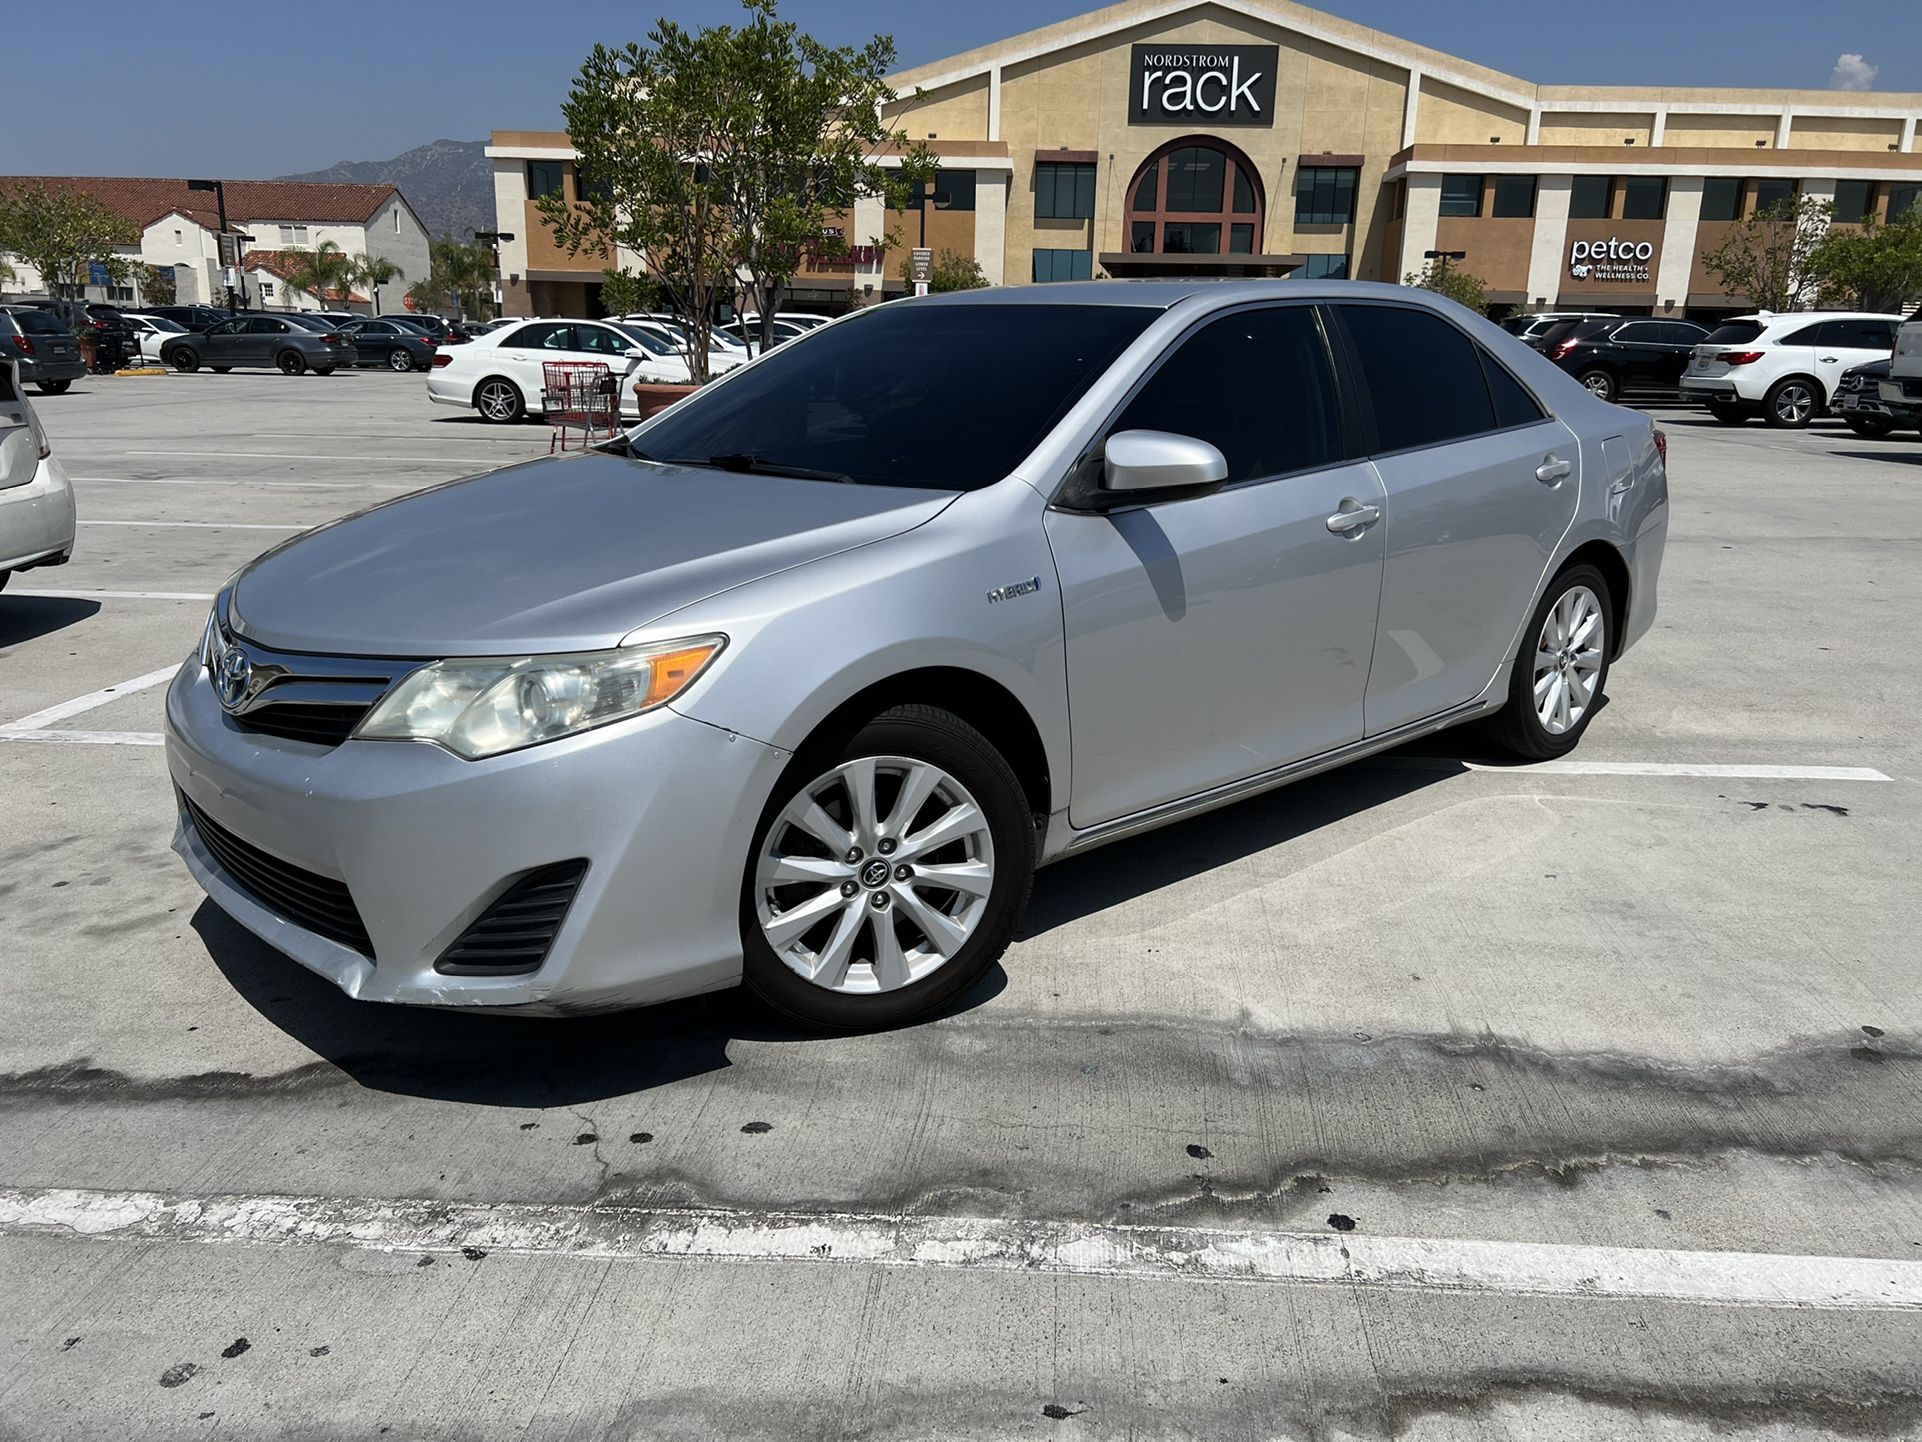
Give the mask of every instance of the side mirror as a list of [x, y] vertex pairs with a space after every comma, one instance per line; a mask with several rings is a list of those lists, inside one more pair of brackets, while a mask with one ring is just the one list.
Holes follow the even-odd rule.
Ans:
[[1229, 473], [1226, 459], [1216, 446], [1196, 438], [1154, 430], [1130, 430], [1111, 435], [1104, 444], [1101, 489], [1114, 494], [1111, 504], [1133, 499], [1146, 500], [1179, 493], [1192, 493], [1224, 484]]

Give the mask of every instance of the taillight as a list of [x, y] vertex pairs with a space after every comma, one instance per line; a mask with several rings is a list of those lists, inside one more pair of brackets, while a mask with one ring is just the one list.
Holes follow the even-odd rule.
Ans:
[[323, 343], [337, 345], [342, 343], [343, 337], [336, 333], [323, 333], [321, 337]]
[[440, 368], [451, 365], [453, 359], [451, 355], [436, 352], [432, 357], [431, 364], [433, 368]]
[[1766, 352], [1754, 351], [1722, 352], [1716, 358], [1730, 366], [1736, 366], [1749, 364], [1764, 358]]
[[23, 333], [16, 336], [14, 342], [20, 354], [24, 356], [32, 356], [36, 354], [35, 348], [31, 339]]
[[1668, 437], [1666, 431], [1656, 427], [1653, 431], [1653, 438], [1659, 457], [1665, 472], [1668, 458]]

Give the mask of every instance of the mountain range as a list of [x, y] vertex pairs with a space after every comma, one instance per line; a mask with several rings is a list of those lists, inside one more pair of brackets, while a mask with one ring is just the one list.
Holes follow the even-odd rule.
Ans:
[[449, 234], [466, 241], [473, 230], [493, 228], [495, 219], [491, 162], [483, 154], [485, 142], [440, 139], [383, 161], [344, 161], [323, 170], [275, 177], [283, 181], [396, 185], [416, 212], [432, 237]]

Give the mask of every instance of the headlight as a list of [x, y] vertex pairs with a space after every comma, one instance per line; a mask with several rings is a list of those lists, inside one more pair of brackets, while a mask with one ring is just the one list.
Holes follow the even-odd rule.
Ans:
[[479, 759], [541, 743], [640, 714], [663, 705], [689, 686], [724, 645], [725, 637], [714, 635], [601, 652], [516, 658], [443, 660], [417, 669], [370, 711], [353, 734], [358, 739], [431, 741], [467, 759]]

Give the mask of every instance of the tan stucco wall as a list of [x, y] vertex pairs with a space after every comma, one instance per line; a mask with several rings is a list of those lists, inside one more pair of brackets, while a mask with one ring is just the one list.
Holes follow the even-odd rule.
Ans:
[[1487, 96], [1477, 94], [1431, 79], [1424, 79], [1417, 118], [1416, 143], [1445, 143], [1486, 144], [1498, 136], [1502, 143], [1524, 143], [1527, 134], [1528, 112]]
[[1857, 117], [1813, 117], [1797, 116], [1792, 122], [1789, 139], [1789, 149], [1844, 150], [1886, 152], [1896, 147], [1901, 138], [1902, 124], [1900, 120]]
[[1754, 149], [1758, 141], [1772, 147], [1776, 131], [1776, 123], [1773, 117], [1760, 116], [1682, 112], [1669, 114], [1664, 144], [1668, 146], [1708, 146]]
[[1599, 112], [1587, 113], [1564, 112], [1544, 114], [1539, 127], [1539, 144], [1599, 145], [1622, 145], [1630, 140], [1637, 146], [1650, 145], [1652, 138], [1652, 117], [1648, 114]]
[[1437, 223], [1435, 249], [1467, 252], [1459, 267], [1482, 280], [1490, 291], [1527, 293], [1535, 225], [1534, 219], [1513, 217], [1472, 219], [1464, 217], [1442, 217]]
[[883, 110], [891, 124], [903, 131], [913, 140], [940, 139], [973, 139], [986, 137], [988, 128], [990, 83], [987, 75], [980, 75], [920, 96], [911, 91], [902, 92], [898, 101]]

